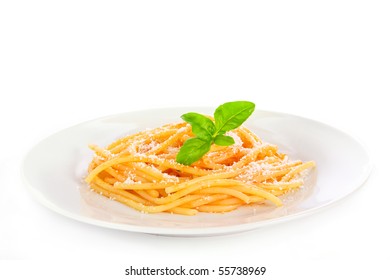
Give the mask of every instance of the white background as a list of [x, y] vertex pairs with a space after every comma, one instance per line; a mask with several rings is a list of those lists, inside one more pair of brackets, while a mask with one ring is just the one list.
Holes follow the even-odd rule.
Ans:
[[[98, 279], [131, 279], [123, 273], [128, 266], [175, 267], [179, 266], [216, 268], [233, 265], [264, 266], [268, 269], [263, 279], [330, 279], [364, 276], [381, 279], [389, 277], [390, 248], [389, 235], [390, 192], [389, 177], [389, 103], [384, 99], [390, 92], [390, 11], [388, 1], [85, 1], [0, 1], [0, 149], [0, 260], [0, 279], [18, 279], [53, 276], [60, 280], [79, 276]], [[254, 100], [258, 109], [286, 112], [318, 120], [347, 131], [358, 138], [367, 146], [375, 166], [370, 178], [361, 189], [342, 202], [317, 214], [282, 224], [240, 234], [206, 238], [176, 238], [130, 233], [96, 227], [71, 220], [48, 210], [36, 202], [21, 182], [19, 170], [23, 155], [41, 139], [62, 129], [86, 120], [132, 110], [173, 106], [216, 106], [224, 102], [238, 99]], [[204, 277], [199, 279], [221, 279], [230, 277]]]

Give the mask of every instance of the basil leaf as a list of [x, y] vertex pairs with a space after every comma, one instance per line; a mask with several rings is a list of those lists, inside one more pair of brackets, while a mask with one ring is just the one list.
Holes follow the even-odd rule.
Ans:
[[234, 139], [230, 136], [221, 135], [217, 135], [214, 140], [214, 143], [220, 146], [229, 146], [235, 143]]
[[182, 115], [181, 118], [185, 121], [191, 124], [193, 134], [197, 137], [188, 139], [183, 145], [176, 157], [176, 161], [185, 165], [190, 165], [202, 158], [202, 156], [210, 150], [212, 144], [214, 143], [221, 146], [228, 146], [236, 143], [232, 137], [224, 135], [226, 132], [239, 127], [253, 112], [255, 108], [255, 104], [248, 101], [237, 101], [235, 102], [228, 102], [221, 105], [215, 110], [214, 115], [215, 122], [214, 122], [204, 115], [192, 112]]
[[215, 126], [212, 120], [211, 120], [205, 116], [197, 113], [192, 112], [182, 115], [181, 117], [183, 120], [191, 124], [192, 128], [192, 132], [199, 138], [211, 140], [215, 131]]
[[212, 141], [206, 140], [199, 138], [191, 138], [187, 140], [186, 140], [180, 150], [176, 157], [176, 161], [179, 163], [186, 165], [190, 165], [195, 162], [202, 158], [203, 155], [207, 153], [210, 149]]
[[214, 136], [221, 134], [239, 127], [242, 123], [246, 121], [248, 117], [252, 114], [255, 108], [255, 104], [251, 102], [247, 101], [237, 101], [235, 102], [228, 102], [221, 105], [215, 110], [214, 115], [216, 130]]

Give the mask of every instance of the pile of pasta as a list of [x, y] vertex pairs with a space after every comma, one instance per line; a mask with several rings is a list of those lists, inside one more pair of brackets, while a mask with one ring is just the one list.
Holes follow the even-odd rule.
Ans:
[[103, 148], [93, 145], [89, 146], [94, 152], [94, 156], [89, 166], [86, 181], [91, 189], [104, 196], [122, 203], [144, 213], [154, 213], [165, 212], [186, 215], [194, 215], [200, 212], [221, 213], [231, 211], [245, 205], [254, 205], [266, 203], [281, 207], [282, 203], [280, 196], [302, 187], [305, 170], [315, 166], [314, 161], [304, 162], [297, 160], [289, 160], [285, 154], [279, 152], [277, 146], [263, 142], [250, 130], [242, 126], [226, 134], [235, 139], [235, 144], [228, 146], [222, 146], [212, 145], [211, 150], [198, 161], [188, 166], [180, 164], [175, 161], [176, 156], [184, 142], [193, 136], [189, 123], [182, 122], [162, 126], [123, 137]]

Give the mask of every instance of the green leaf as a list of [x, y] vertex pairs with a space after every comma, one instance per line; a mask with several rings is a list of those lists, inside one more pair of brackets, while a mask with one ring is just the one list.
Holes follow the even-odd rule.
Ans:
[[220, 146], [229, 146], [235, 143], [234, 139], [230, 136], [221, 135], [217, 135], [214, 140], [214, 143]]
[[251, 102], [247, 101], [236, 101], [234, 102], [228, 102], [221, 105], [215, 110], [214, 115], [216, 130], [214, 136], [221, 134], [239, 127], [242, 123], [246, 121], [248, 117], [252, 114], [255, 108], [255, 104]]
[[197, 137], [189, 139], [184, 143], [176, 157], [176, 161], [185, 165], [190, 165], [200, 159], [210, 150], [212, 144], [214, 143], [221, 146], [228, 146], [236, 143], [232, 137], [224, 135], [226, 132], [239, 127], [253, 112], [255, 108], [255, 104], [248, 101], [236, 101], [234, 102], [228, 102], [221, 105], [215, 110], [214, 115], [215, 123], [206, 116], [192, 112], [182, 115], [181, 118], [185, 121], [191, 124], [193, 133]]
[[181, 117], [183, 120], [191, 124], [192, 128], [192, 131], [197, 137], [211, 141], [212, 138], [215, 131], [215, 126], [212, 120], [211, 120], [205, 116], [197, 113], [192, 112], [182, 115]]
[[212, 141], [211, 140], [209, 141], [204, 139], [198, 138], [191, 138], [187, 140], [186, 140], [180, 150], [176, 157], [176, 161], [179, 163], [186, 165], [190, 165], [195, 162], [202, 158], [203, 155], [207, 153], [210, 149]]

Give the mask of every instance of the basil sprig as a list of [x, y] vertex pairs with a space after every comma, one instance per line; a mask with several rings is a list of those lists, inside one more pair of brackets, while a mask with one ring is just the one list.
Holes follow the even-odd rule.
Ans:
[[192, 132], [196, 137], [186, 140], [180, 150], [176, 157], [176, 162], [186, 165], [190, 165], [203, 157], [210, 149], [212, 144], [215, 144], [221, 146], [229, 146], [235, 143], [233, 138], [224, 134], [227, 132], [237, 128], [245, 122], [255, 109], [255, 104], [248, 101], [236, 101], [234, 102], [228, 102], [221, 105], [214, 111], [214, 118], [215, 122], [203, 115], [198, 113], [192, 112], [187, 113], [181, 116], [181, 118], [192, 126]]

